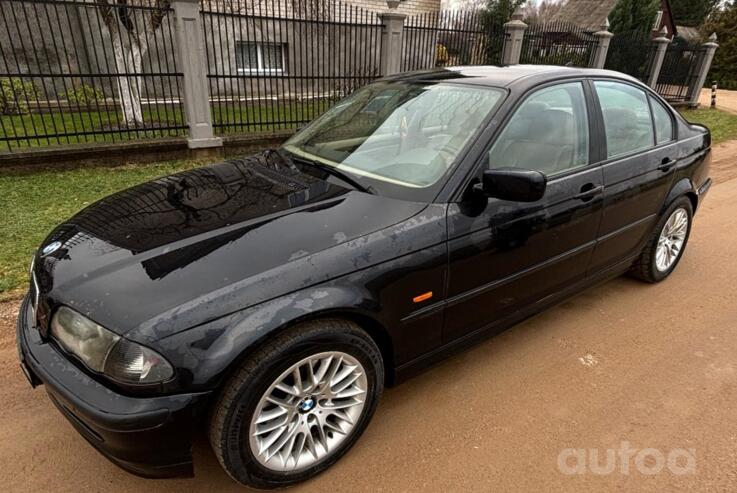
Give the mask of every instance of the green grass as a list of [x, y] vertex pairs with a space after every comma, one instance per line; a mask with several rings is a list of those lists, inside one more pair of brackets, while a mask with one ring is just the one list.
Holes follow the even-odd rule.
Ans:
[[[52, 106], [50, 113], [0, 116], [0, 152], [9, 148], [4, 138], [20, 137], [20, 142], [10, 141], [11, 148], [35, 147], [102, 142], [115, 142], [144, 139], [182, 136], [186, 135], [186, 129], [156, 130], [123, 130], [120, 112], [115, 110], [60, 112]], [[272, 122], [308, 122], [332, 104], [326, 100], [313, 100], [306, 102], [283, 102], [275, 101], [253, 106], [251, 102], [221, 103], [212, 108], [213, 122], [218, 133], [236, 133], [261, 132], [283, 128], [295, 128], [297, 123], [283, 124]], [[148, 127], [185, 127], [185, 121], [180, 107], [161, 106], [143, 111], [144, 121]], [[60, 137], [42, 137], [46, 135], [72, 134], [83, 132], [107, 132], [88, 135], [72, 135]]]
[[713, 143], [718, 143], [733, 139], [737, 139], [737, 115], [717, 109], [705, 108], [689, 109], [681, 110], [681, 113], [689, 122], [702, 124], [706, 126], [711, 130]]
[[[95, 111], [40, 113], [17, 115], [0, 115], [0, 138], [21, 137], [22, 141], [9, 143], [12, 148], [25, 147], [43, 147], [47, 146], [101, 142], [115, 142], [158, 137], [173, 137], [186, 134], [184, 129], [142, 131], [114, 131], [122, 127], [119, 111]], [[167, 108], [167, 112], [144, 111], [144, 121], [153, 126], [184, 126], [183, 119], [180, 111]], [[73, 135], [53, 137], [35, 137], [37, 136], [80, 133], [81, 132], [111, 132], [86, 135]], [[7, 141], [1, 141], [0, 150], [7, 150]], [[27, 141], [24, 137], [31, 137]]]
[[191, 161], [175, 161], [152, 165], [134, 165], [111, 168], [81, 168], [69, 170], [46, 170], [24, 174], [12, 173], [0, 174], [0, 232], [0, 299], [13, 297], [27, 285], [27, 270], [31, 256], [40, 243], [55, 225], [66, 219], [87, 205], [114, 192], [154, 178], [202, 165]]

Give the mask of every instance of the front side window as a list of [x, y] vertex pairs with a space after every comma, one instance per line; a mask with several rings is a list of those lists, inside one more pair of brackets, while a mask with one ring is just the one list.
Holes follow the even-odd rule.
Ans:
[[654, 136], [647, 96], [644, 91], [628, 84], [610, 81], [595, 81], [595, 86], [602, 111], [605, 128], [608, 158], [616, 157], [647, 149], [654, 145]]
[[236, 42], [236, 68], [241, 73], [281, 73], [284, 69], [284, 57], [285, 45], [276, 43]]
[[583, 85], [579, 82], [556, 85], [539, 90], [526, 99], [516, 111], [489, 152], [488, 161], [489, 168], [513, 167], [540, 171], [547, 175], [552, 175], [588, 164], [589, 136], [588, 119]]
[[388, 81], [374, 83], [359, 90], [333, 107], [289, 140], [283, 148], [299, 157], [314, 160], [333, 166], [356, 177], [360, 181], [397, 197], [426, 200], [433, 188], [442, 185], [442, 177], [446, 175], [469, 140], [476, 135], [505, 93], [501, 89], [448, 83]]
[[656, 143], [660, 144], [668, 142], [673, 139], [673, 120], [668, 110], [658, 101], [651, 97], [650, 100], [653, 113], [653, 119], [655, 126]]

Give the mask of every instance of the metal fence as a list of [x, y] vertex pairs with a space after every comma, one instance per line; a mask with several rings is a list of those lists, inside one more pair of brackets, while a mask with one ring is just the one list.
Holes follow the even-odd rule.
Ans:
[[[133, 139], [187, 136], [197, 141], [196, 131], [206, 127], [206, 146], [221, 143], [211, 133], [254, 132], [296, 128], [328, 109], [337, 100], [386, 73], [463, 65], [515, 63], [589, 66], [603, 59], [595, 56], [598, 40], [596, 34], [565, 22], [531, 24], [526, 30], [489, 22], [480, 10], [431, 12], [408, 16], [404, 21], [336, 0], [199, 0], [199, 4], [176, 0], [0, 0], [0, 152], [50, 145], [125, 141]], [[666, 52], [656, 90], [673, 102], [691, 101], [703, 75], [704, 45], [692, 45], [676, 39]], [[614, 33], [605, 66], [647, 80], [664, 51], [657, 51], [648, 34]], [[196, 25], [191, 37], [184, 26]]]
[[639, 31], [631, 31], [627, 32], [615, 33], [611, 39], [605, 64], [605, 69], [615, 70], [632, 76], [641, 81], [646, 81], [651, 69], [654, 53], [655, 55], [656, 46], [650, 34]]
[[229, 2], [202, 0], [202, 12], [207, 58], [213, 125], [216, 132], [260, 131], [293, 128], [312, 119], [325, 110], [335, 101], [378, 77], [382, 25], [376, 13], [337, 1], [313, 2], [233, 0]]
[[694, 85], [698, 83], [699, 72], [705, 51], [704, 46], [698, 43], [691, 43], [677, 36], [667, 48], [655, 90], [670, 102], [677, 103], [687, 101], [694, 90], [701, 90]]
[[525, 33], [520, 58], [520, 63], [527, 64], [566, 65], [585, 67], [589, 65], [597, 41], [592, 32], [567, 22], [550, 22], [546, 23], [531, 24]]
[[0, 149], [108, 141], [113, 142], [139, 138], [182, 135], [186, 127], [182, 114], [180, 94], [181, 76], [174, 56], [171, 11], [168, 1], [145, 0], [119, 5], [112, 0], [92, 2], [81, 0], [3, 0], [0, 5]]
[[402, 70], [404, 71], [461, 65], [501, 65], [504, 40], [504, 28], [502, 24], [491, 24], [485, 21], [480, 11], [475, 11], [450, 11], [430, 12], [409, 17], [405, 20], [402, 57]]

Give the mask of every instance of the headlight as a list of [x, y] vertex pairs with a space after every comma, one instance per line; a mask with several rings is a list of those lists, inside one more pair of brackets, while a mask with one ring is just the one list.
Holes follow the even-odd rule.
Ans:
[[152, 350], [117, 335], [67, 307], [60, 307], [54, 315], [51, 324], [51, 333], [63, 348], [76, 356], [93, 371], [101, 373], [114, 380], [127, 384], [146, 384], [162, 382], [173, 377], [173, 370], [170, 364], [161, 356]]
[[51, 333], [65, 349], [79, 358], [92, 370], [102, 373], [104, 369], [106, 359], [111, 350], [120, 339], [118, 336], [67, 307], [61, 307], [54, 315], [51, 325]]

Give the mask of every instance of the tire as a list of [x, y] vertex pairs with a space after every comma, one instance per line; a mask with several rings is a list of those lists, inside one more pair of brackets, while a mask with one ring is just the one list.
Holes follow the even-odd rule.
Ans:
[[[337, 461], [360, 437], [373, 415], [383, 390], [384, 370], [381, 354], [375, 342], [354, 323], [336, 318], [303, 323], [281, 333], [250, 354], [225, 384], [211, 413], [209, 432], [210, 443], [221, 465], [233, 479], [247, 486], [262, 489], [285, 487], [317, 475]], [[282, 431], [271, 446], [267, 446], [276, 431], [267, 431], [273, 427]], [[315, 380], [322, 381], [322, 385], [314, 385]], [[344, 380], [336, 380], [347, 372]], [[281, 403], [277, 406], [268, 399]], [[282, 390], [288, 389], [297, 396]], [[351, 380], [355, 381], [342, 389]], [[288, 436], [286, 443], [279, 445]]]
[[[683, 196], [674, 201], [666, 210], [659, 220], [653, 231], [652, 236], [630, 270], [630, 274], [634, 277], [646, 282], [653, 283], [660, 282], [669, 276], [677, 266], [686, 248], [691, 229], [693, 217], [693, 209], [691, 201], [687, 197]], [[682, 243], [677, 252], [665, 265], [658, 262], [658, 248], [661, 235], [671, 219], [681, 212], [685, 213], [686, 221]]]

